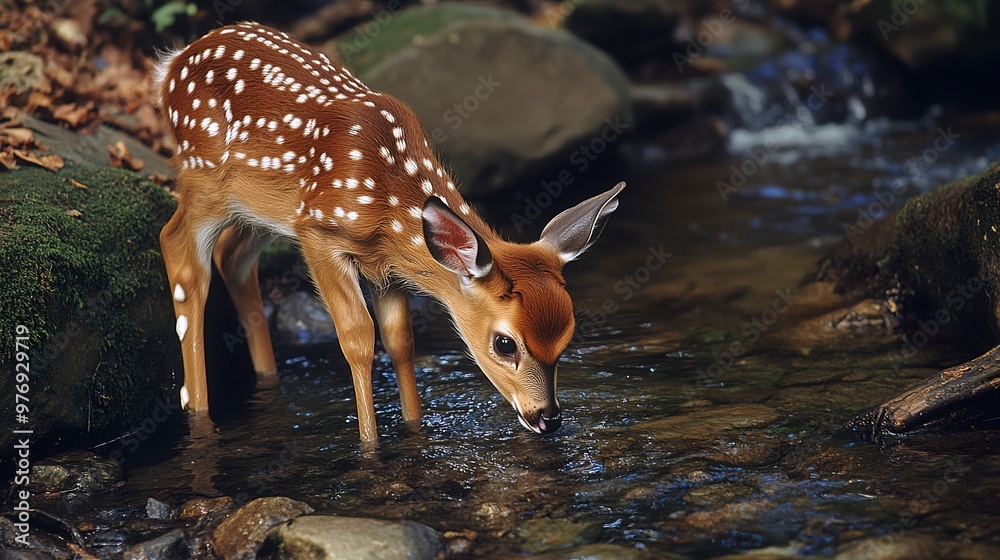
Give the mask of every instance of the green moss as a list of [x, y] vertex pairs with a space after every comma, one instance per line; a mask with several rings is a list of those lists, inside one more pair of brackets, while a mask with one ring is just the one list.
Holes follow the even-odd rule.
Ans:
[[[30, 328], [32, 417], [36, 432], [55, 431], [75, 432], [126, 429], [128, 424], [147, 417], [155, 399], [171, 387], [173, 370], [180, 371], [171, 303], [158, 241], [159, 231], [172, 214], [176, 203], [160, 186], [118, 169], [67, 166], [60, 174], [34, 168], [0, 174], [0, 299], [3, 309], [0, 319], [0, 353], [5, 361], [13, 357], [15, 328], [20, 324]], [[82, 189], [68, 179], [88, 187]]]
[[[441, 4], [404, 9], [383, 20], [376, 19], [345, 33], [338, 40], [338, 50], [341, 54], [342, 59], [354, 69], [356, 74], [363, 74], [388, 59], [388, 55], [398, 52], [414, 41], [421, 37], [436, 35], [457, 21], [527, 21], [519, 16], [507, 11], [481, 6], [452, 3]], [[390, 28], [391, 32], [385, 33], [383, 28]]]

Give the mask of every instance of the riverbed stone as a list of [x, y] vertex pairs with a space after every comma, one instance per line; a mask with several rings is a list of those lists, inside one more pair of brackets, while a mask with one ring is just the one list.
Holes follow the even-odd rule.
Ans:
[[936, 539], [929, 535], [910, 532], [899, 535], [891, 534], [868, 537], [849, 542], [838, 547], [834, 560], [846, 560], [858, 558], [864, 558], [868, 560], [938, 560], [945, 557], [940, 554], [940, 546]]
[[515, 535], [522, 549], [527, 552], [536, 553], [591, 543], [599, 538], [602, 530], [602, 524], [596, 521], [583, 521], [566, 518], [552, 518], [542, 517], [526, 521], [516, 528]]
[[31, 466], [30, 481], [43, 492], [81, 492], [86, 493], [107, 490], [122, 480], [122, 469], [117, 462], [100, 456], [90, 451], [81, 450], [67, 452], [42, 460]]
[[127, 550], [123, 556], [124, 560], [181, 560], [194, 557], [195, 553], [192, 541], [182, 529], [176, 529], [154, 539], [134, 545]]
[[[563, 550], [553, 551], [531, 557], [537, 560], [651, 560], [654, 556], [646, 551], [632, 547], [606, 543], [594, 543]], [[686, 557], [679, 555], [666, 555], [660, 554], [654, 557], [660, 560], [671, 560], [675, 558], [679, 560]]]
[[544, 28], [513, 12], [489, 7], [448, 2], [405, 9], [393, 15], [374, 36], [361, 39], [358, 29], [339, 39], [339, 55], [369, 87], [393, 94], [409, 105], [422, 122], [432, 147], [438, 149], [466, 194], [477, 195], [496, 193], [526, 180], [571, 167], [570, 157], [575, 150], [600, 138], [602, 152], [633, 127], [633, 117], [628, 80], [615, 62], [604, 53], [566, 31]]
[[[53, 437], [94, 439], [157, 426], [157, 410], [178, 410], [175, 374], [182, 371], [170, 293], [159, 247], [159, 231], [175, 210], [175, 200], [160, 186], [124, 170], [68, 165], [56, 173], [35, 167], [0, 173], [0, 284], [4, 291], [0, 330], [11, 334], [0, 341], [0, 369], [14, 373], [15, 339], [18, 325], [22, 325], [29, 351], [25, 357], [30, 369], [27, 396], [32, 404], [23, 427], [33, 429], [32, 442]], [[12, 457], [13, 431], [0, 432], [0, 453]], [[15, 375], [0, 376], [0, 392], [13, 396]], [[13, 397], [0, 404], [0, 414], [12, 420], [15, 416]]]
[[765, 426], [778, 420], [779, 414], [774, 408], [760, 404], [735, 404], [729, 405], [715, 406], [682, 414], [639, 424], [631, 429], [650, 434], [655, 440], [702, 440], [716, 437], [729, 431]]
[[429, 527], [412, 521], [393, 521], [363, 518], [331, 516], [303, 516], [277, 529], [271, 538], [279, 553], [279, 559], [290, 560], [432, 560], [437, 558], [442, 545], [439, 534]]
[[253, 500], [222, 521], [212, 534], [213, 550], [226, 560], [248, 560], [256, 557], [257, 552], [273, 528], [299, 516], [311, 513], [313, 508], [302, 502], [283, 497], [266, 497]]

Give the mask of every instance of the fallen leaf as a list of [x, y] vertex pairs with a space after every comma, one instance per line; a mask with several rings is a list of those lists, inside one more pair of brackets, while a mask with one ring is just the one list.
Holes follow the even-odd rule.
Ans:
[[22, 160], [50, 170], [51, 171], [57, 171], [64, 166], [64, 162], [60, 156], [56, 155], [51, 155], [35, 156], [32, 154], [23, 150], [14, 150], [14, 155], [15, 155]]
[[74, 103], [70, 103], [58, 106], [53, 109], [52, 114], [55, 119], [62, 121], [68, 124], [72, 127], [78, 127], [88, 117], [90, 110], [90, 106], [79, 106]]
[[20, 127], [16, 128], [6, 128], [0, 129], [0, 143], [12, 146], [30, 146], [34, 144], [34, 135], [33, 131], [27, 128]]
[[73, 185], [78, 188], [84, 189], [88, 189], [88, 186], [85, 185], [71, 178], [67, 178], [69, 182]]
[[114, 146], [109, 145], [108, 149], [110, 156], [110, 165], [112, 166], [134, 171], [140, 171], [144, 166], [144, 161], [130, 153], [126, 145], [122, 141], [118, 141]]
[[17, 168], [16, 159], [13, 154], [12, 150], [9, 148], [5, 148], [0, 154], [0, 165], [2, 165], [8, 170]]
[[76, 209], [70, 209], [65, 211], [66, 214], [72, 217], [80, 217], [82, 216], [82, 212]]

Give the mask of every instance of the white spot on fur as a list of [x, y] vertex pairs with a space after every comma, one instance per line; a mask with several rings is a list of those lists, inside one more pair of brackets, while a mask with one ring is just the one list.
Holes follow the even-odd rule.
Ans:
[[178, 337], [180, 341], [183, 341], [187, 331], [188, 327], [188, 318], [184, 315], [179, 315], [176, 322], [176, 332]]
[[175, 301], [180, 302], [186, 302], [186, 295], [184, 290], [180, 283], [176, 283], [173, 295]]

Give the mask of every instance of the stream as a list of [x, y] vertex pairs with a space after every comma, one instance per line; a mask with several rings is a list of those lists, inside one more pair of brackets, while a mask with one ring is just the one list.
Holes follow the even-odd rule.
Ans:
[[766, 332], [795, 310], [798, 282], [824, 250], [845, 234], [845, 224], [863, 227], [865, 211], [876, 216], [910, 196], [983, 169], [1000, 149], [995, 131], [932, 113], [920, 121], [849, 124], [790, 123], [734, 131], [729, 156], [704, 162], [664, 165], [647, 156], [641, 176], [624, 176], [630, 184], [600, 241], [565, 271], [578, 313], [578, 333], [559, 366], [559, 395], [565, 419], [562, 431], [544, 438], [520, 428], [513, 411], [466, 356], [443, 314], [432, 312], [417, 337], [418, 379], [426, 416], [416, 434], [403, 425], [392, 368], [383, 351], [376, 353], [375, 402], [381, 439], [377, 449], [360, 449], [350, 374], [336, 341], [277, 345], [280, 384], [259, 389], [245, 406], [217, 420], [213, 434], [189, 434], [183, 420], [169, 422], [125, 459], [127, 485], [88, 508], [139, 508], [148, 495], [174, 503], [196, 496], [225, 494], [244, 500], [277, 494], [305, 501], [319, 513], [417, 520], [447, 534], [455, 558], [573, 557], [601, 551], [609, 557], [702, 558], [762, 549], [774, 556], [871, 557], [934, 548], [946, 556], [996, 557], [1000, 520], [990, 505], [1000, 489], [1000, 450], [988, 426], [927, 431], [884, 445], [860, 442], [839, 431], [842, 424], [856, 414], [937, 370], [892, 362], [903, 344], [812, 352], [768, 347]]

